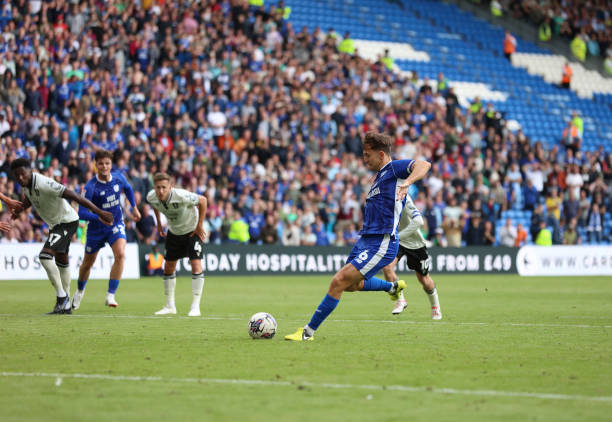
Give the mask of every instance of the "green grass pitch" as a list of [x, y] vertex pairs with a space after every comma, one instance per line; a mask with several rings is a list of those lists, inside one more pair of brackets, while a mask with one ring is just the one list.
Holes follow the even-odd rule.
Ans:
[[[392, 303], [384, 292], [346, 293], [337, 309], [316, 333], [315, 342], [295, 343], [284, 341], [282, 337], [307, 322], [328, 288], [330, 276], [207, 277], [200, 318], [187, 318], [191, 297], [191, 280], [183, 277], [177, 281], [177, 317], [156, 317], [152, 314], [164, 305], [162, 279], [123, 280], [117, 295], [119, 309], [104, 308], [105, 281], [89, 282], [81, 308], [73, 316], [45, 316], [54, 303], [53, 292], [47, 281], [0, 281], [0, 421], [76, 420], [285, 421], [515, 420], [588, 421], [609, 420], [612, 414], [612, 282], [611, 278], [521, 278], [517, 276], [435, 276], [445, 319], [439, 322], [430, 321], [428, 301], [411, 274], [406, 294], [409, 306], [400, 317], [391, 316]], [[251, 340], [246, 329], [248, 318], [257, 311], [270, 312], [278, 321], [277, 336], [271, 340]]]

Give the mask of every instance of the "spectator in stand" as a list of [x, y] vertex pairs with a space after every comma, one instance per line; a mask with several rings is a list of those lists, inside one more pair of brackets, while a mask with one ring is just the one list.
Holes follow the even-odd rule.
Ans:
[[279, 239], [277, 225], [273, 214], [269, 213], [266, 219], [266, 225], [262, 228], [261, 233], [261, 239], [264, 244], [277, 244]]
[[588, 238], [590, 243], [600, 243], [602, 240], [602, 220], [598, 203], [593, 203], [588, 217], [588, 223], [587, 228]]
[[562, 241], [563, 245], [576, 245], [581, 243], [581, 240], [576, 229], [577, 224], [577, 220], [575, 217], [570, 220], [570, 222], [564, 232]]
[[538, 201], [539, 194], [531, 179], [527, 179], [526, 186], [523, 187], [523, 199], [524, 209], [527, 210], [533, 211]]
[[250, 239], [250, 243], [258, 243], [260, 240], [261, 231], [265, 223], [265, 219], [264, 214], [260, 209], [260, 205], [258, 203], [254, 203], [252, 207], [252, 211], [246, 210], [245, 220], [248, 225], [248, 230]]
[[483, 241], [484, 245], [491, 246], [495, 245], [496, 241], [493, 223], [492, 222], [487, 220], [484, 224], [483, 235]]
[[300, 246], [300, 236], [301, 234], [298, 226], [294, 221], [288, 223], [283, 231], [282, 236], [282, 245], [287, 246]]
[[501, 245], [508, 247], [514, 247], [517, 240], [517, 230], [512, 224], [512, 220], [507, 218], [505, 226], [500, 229], [500, 241]]
[[547, 224], [553, 228], [552, 239], [555, 244], [561, 244], [560, 222], [562, 199], [558, 195], [557, 190], [554, 186], [550, 190], [549, 194], [546, 198], [545, 203], [547, 211]]
[[143, 203], [141, 210], [141, 219], [136, 224], [136, 231], [139, 242], [149, 245], [154, 244], [157, 237], [156, 228], [156, 224], [155, 219], [151, 211], [150, 205], [147, 203]]
[[527, 231], [526, 231], [521, 223], [520, 222], [517, 226], [517, 233], [516, 240], [514, 246], [517, 247], [521, 247], [527, 244], [528, 236]]
[[[52, 176], [79, 192], [94, 172], [91, 158], [97, 148], [113, 148], [115, 169], [124, 173], [137, 192], [146, 193], [151, 187], [151, 173], [164, 170], [172, 175], [177, 185], [206, 195], [211, 203], [206, 220], [212, 243], [227, 242], [235, 209], [246, 215], [274, 216], [282, 241], [301, 227], [320, 214], [330, 237], [341, 244], [349, 224], [362, 225], [361, 200], [369, 185], [369, 174], [361, 159], [361, 135], [371, 129], [388, 132], [397, 141], [393, 153], [398, 158], [422, 157], [432, 162], [435, 174], [423, 184], [433, 189], [417, 204], [428, 223], [428, 240], [438, 244], [460, 245], [466, 207], [479, 199], [483, 222], [499, 219], [501, 210], [530, 210], [554, 187], [569, 199], [566, 190], [585, 191], [577, 221], [586, 228], [591, 203], [598, 203], [602, 222], [609, 218], [612, 159], [608, 143], [599, 151], [584, 151], [573, 140], [568, 151], [546, 150], [523, 133], [511, 131], [494, 108], [485, 108], [480, 98], [464, 111], [449, 79], [442, 75], [435, 81], [422, 80], [415, 72], [407, 77], [358, 55], [339, 54], [334, 32], [295, 30], [272, 5], [250, 9], [240, 0], [214, 3], [208, 1], [179, 3], [155, 2], [147, 12], [130, 1], [118, 9], [113, 2], [96, 2], [96, 14], [89, 16], [86, 2], [68, 8], [65, 14], [50, 13], [45, 4], [31, 15], [29, 24], [19, 25], [9, 20], [1, 35], [8, 43], [0, 64], [0, 96], [6, 100], [0, 106], [0, 174], [15, 157], [28, 157], [42, 174]], [[611, 31], [587, 8], [584, 21], [573, 14], [563, 17], [576, 1], [570, 0], [553, 13], [553, 26], [572, 40], [590, 18], [590, 27], [585, 33], [590, 52], [595, 35]], [[535, 200], [525, 204], [521, 190], [527, 179], [537, 182]], [[32, 215], [27, 217], [35, 238], [41, 238], [46, 227]], [[14, 197], [19, 192], [12, 181], [0, 179], [1, 190]], [[254, 240], [263, 225], [260, 216], [249, 229]], [[578, 115], [571, 117], [580, 140], [583, 125]], [[518, 9], [531, 12], [535, 2], [522, 2]], [[18, 229], [16, 235], [23, 241], [30, 231]], [[158, 238], [144, 239], [136, 227], [138, 241], [155, 242]], [[604, 174], [603, 188], [595, 183], [599, 174]], [[568, 178], [574, 182], [568, 189], [564, 183]], [[574, 176], [569, 168], [578, 164]], [[319, 244], [325, 238], [317, 231]], [[609, 49], [600, 43], [600, 52]]]
[[503, 44], [503, 48], [504, 54], [507, 59], [511, 61], [512, 54], [516, 51], [517, 44], [516, 39], [508, 30], [506, 30], [504, 39]]
[[552, 234], [545, 224], [547, 223], [543, 220], [539, 222], [539, 229], [536, 238], [535, 244], [539, 246], [552, 246]]
[[243, 244], [248, 243], [250, 239], [249, 231], [249, 227], [244, 219], [242, 214], [239, 210], [235, 210], [234, 212], [232, 221], [228, 235], [229, 242]]
[[575, 197], [579, 197], [581, 188], [584, 183], [583, 178], [579, 171], [579, 168], [577, 164], [572, 164], [568, 173], [566, 177], [566, 184], [569, 190], [573, 191]]
[[469, 219], [468, 226], [465, 236], [465, 241], [466, 245], [471, 246], [480, 246], [485, 244], [484, 234], [485, 234], [484, 228], [484, 224], [482, 222], [481, 215], [479, 211], [474, 211]]
[[540, 230], [540, 222], [546, 222], [543, 210], [543, 205], [539, 204], [534, 210], [532, 214], [531, 221], [530, 231], [531, 237], [534, 241], [536, 239], [538, 234]]
[[561, 80], [561, 87], [566, 89], [570, 89], [571, 77], [572, 79], [573, 72], [569, 63], [570, 62], [566, 62], [563, 68]]
[[568, 198], [563, 204], [563, 213], [565, 221], [569, 222], [578, 216], [580, 207], [580, 203], [576, 195], [574, 190], [568, 190]]
[[355, 245], [355, 244], [359, 238], [359, 234], [355, 226], [352, 222], [346, 229], [343, 234], [343, 235], [346, 245], [351, 246]]
[[303, 246], [313, 246], [316, 244], [317, 240], [317, 236], [312, 232], [312, 228], [310, 225], [306, 225], [305, 227], [304, 225], [303, 231], [300, 238], [300, 245]]

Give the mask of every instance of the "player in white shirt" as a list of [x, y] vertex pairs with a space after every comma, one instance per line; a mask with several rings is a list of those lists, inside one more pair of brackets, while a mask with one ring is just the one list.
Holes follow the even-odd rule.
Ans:
[[[201, 262], [203, 254], [205, 235], [203, 224], [207, 208], [207, 199], [200, 195], [172, 187], [170, 183], [170, 177], [164, 173], [157, 173], [154, 177], [154, 189], [147, 194], [147, 200], [153, 208], [155, 213], [158, 233], [162, 237], [166, 237], [166, 244], [164, 270], [163, 276], [166, 299], [166, 304], [156, 315], [176, 314], [175, 296], [176, 276], [175, 270], [178, 259], [189, 257], [192, 273], [192, 286], [193, 300], [188, 316], [201, 316], [200, 304], [204, 281]], [[168, 233], [166, 234], [162, 226], [160, 213], [164, 214], [168, 221]]]
[[[387, 281], [392, 282], [399, 280], [394, 270], [396, 263], [405, 255], [408, 268], [413, 269], [418, 280], [422, 285], [430, 301], [432, 320], [438, 320], [442, 319], [442, 315], [437, 292], [434, 282], [429, 273], [431, 266], [431, 258], [427, 251], [425, 240], [420, 230], [424, 223], [423, 217], [418, 210], [409, 195], [406, 196], [406, 204], [401, 216], [399, 226], [399, 250], [396, 259], [382, 270]], [[407, 304], [402, 291], [391, 314], [398, 315], [406, 308]]]
[[67, 200], [72, 200], [96, 214], [104, 224], [112, 225], [113, 221], [112, 214], [97, 207], [90, 201], [52, 179], [37, 173], [32, 173], [30, 161], [21, 158], [14, 160], [11, 164], [11, 169], [18, 183], [23, 189], [24, 196], [21, 203], [9, 205], [14, 219], [22, 212], [32, 206], [45, 223], [49, 226], [49, 236], [39, 255], [40, 261], [56, 291], [57, 296], [55, 308], [48, 314], [72, 314], [69, 295], [70, 289], [69, 249], [71, 240], [79, 225], [79, 218], [77, 213]]

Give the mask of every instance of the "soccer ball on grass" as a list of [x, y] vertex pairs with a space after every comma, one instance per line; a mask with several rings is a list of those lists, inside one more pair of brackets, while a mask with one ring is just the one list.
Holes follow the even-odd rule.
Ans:
[[274, 337], [277, 328], [277, 324], [273, 316], [268, 313], [264, 312], [258, 312], [251, 317], [248, 323], [248, 331], [250, 336], [254, 339], [270, 339]]

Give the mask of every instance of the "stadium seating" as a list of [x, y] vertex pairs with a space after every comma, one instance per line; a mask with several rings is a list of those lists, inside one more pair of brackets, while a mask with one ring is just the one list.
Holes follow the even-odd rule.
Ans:
[[[517, 52], [510, 63], [502, 54], [504, 30], [472, 15], [451, 4], [426, 0], [403, 1], [401, 6], [395, 2], [372, 0], [320, 0], [313, 2], [286, 0], [292, 8], [291, 22], [297, 31], [306, 26], [310, 32], [317, 27], [324, 31], [332, 29], [340, 35], [348, 31], [354, 39], [361, 55], [374, 59], [387, 48], [396, 65], [403, 71], [416, 71], [420, 77], [435, 80], [441, 71], [457, 89], [458, 96], [470, 98], [478, 96], [484, 101], [489, 102], [509, 120], [516, 120], [532, 142], [541, 142], [546, 149], [561, 144], [562, 133], [573, 112], [577, 111], [584, 121], [583, 151], [596, 151], [602, 146], [607, 153], [612, 152], [612, 82], [585, 70], [582, 66], [575, 66], [575, 84], [578, 94], [557, 86], [564, 60], [517, 36]], [[497, 230], [504, 225], [507, 217], [515, 224], [520, 223], [529, 231], [531, 212], [513, 209], [503, 212], [497, 223]], [[612, 222], [607, 221], [604, 228], [604, 239], [612, 233]], [[586, 228], [580, 228], [579, 233], [586, 242]], [[530, 233], [527, 242], [532, 242]]]
[[[296, 29], [305, 26], [311, 30], [318, 26], [324, 31], [330, 28], [341, 34], [347, 31], [357, 40], [407, 43], [411, 46], [404, 57], [399, 57], [396, 63], [402, 70], [417, 71], [420, 76], [434, 79], [440, 71], [452, 82], [477, 82], [485, 84], [495, 91], [509, 94], [504, 101], [491, 99], [496, 109], [502, 112], [506, 119], [518, 120], [524, 133], [534, 141], [541, 141], [546, 148], [560, 142], [561, 135], [573, 111], [578, 111], [585, 123], [583, 145], [584, 151], [595, 151], [602, 145], [606, 151], [612, 151], [612, 88], [612, 84], [595, 86], [595, 82], [586, 80], [592, 74], [583, 72], [576, 76], [577, 91], [585, 95], [595, 91], [595, 101], [580, 97], [575, 93], [554, 85], [554, 75], [561, 72], [562, 61], [534, 44], [519, 38], [515, 66], [511, 65], [501, 53], [503, 30], [473, 16], [454, 5], [424, 0], [405, 1], [402, 8], [396, 3], [368, 0], [360, 1], [358, 5], [351, 0], [317, 1], [315, 5], [297, 0], [286, 1], [292, 8], [291, 20]], [[546, 72], [546, 79], [528, 71], [545, 58], [559, 64]], [[605, 89], [605, 95], [596, 89]]]

